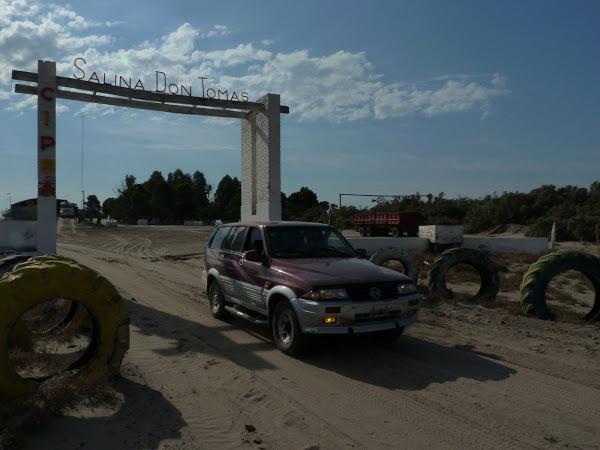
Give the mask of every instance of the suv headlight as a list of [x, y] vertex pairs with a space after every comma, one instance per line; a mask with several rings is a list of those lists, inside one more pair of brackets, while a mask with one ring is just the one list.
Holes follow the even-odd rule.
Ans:
[[310, 300], [327, 300], [348, 299], [348, 295], [346, 290], [342, 288], [337, 288], [333, 289], [327, 289], [317, 290], [311, 291], [303, 295], [302, 298]]
[[411, 294], [416, 292], [416, 288], [413, 282], [406, 282], [398, 284], [397, 289], [398, 287], [398, 293], [401, 295]]

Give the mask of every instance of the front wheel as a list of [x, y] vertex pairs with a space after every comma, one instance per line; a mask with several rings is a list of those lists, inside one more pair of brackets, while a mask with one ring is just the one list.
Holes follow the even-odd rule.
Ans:
[[300, 354], [307, 350], [308, 342], [308, 337], [302, 333], [295, 313], [290, 303], [286, 301], [282, 301], [276, 305], [272, 322], [272, 328], [274, 341], [278, 349], [284, 353], [291, 356]]
[[224, 318], [227, 314], [227, 311], [225, 309], [225, 300], [219, 286], [216, 282], [213, 282], [210, 287], [209, 292], [209, 304], [211, 313], [215, 318], [220, 319]]

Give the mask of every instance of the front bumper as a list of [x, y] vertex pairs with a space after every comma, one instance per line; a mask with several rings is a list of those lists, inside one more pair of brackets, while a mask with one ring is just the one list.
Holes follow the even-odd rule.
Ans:
[[[337, 334], [366, 333], [389, 330], [408, 326], [416, 322], [417, 314], [422, 296], [417, 293], [394, 299], [380, 300], [375, 302], [371, 301], [356, 301], [346, 300], [340, 301], [318, 302], [295, 297], [291, 302], [294, 308], [303, 332], [309, 334]], [[325, 316], [337, 318], [335, 324], [324, 324]]]

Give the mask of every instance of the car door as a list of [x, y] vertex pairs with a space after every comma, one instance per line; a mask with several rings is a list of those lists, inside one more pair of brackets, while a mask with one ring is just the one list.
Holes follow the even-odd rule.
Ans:
[[231, 253], [231, 244], [236, 231], [236, 227], [227, 226], [229, 227], [223, 227], [228, 229], [227, 235], [223, 238], [219, 252], [220, 266], [221, 270], [219, 271], [220, 277], [220, 286], [223, 294], [228, 302], [232, 300], [234, 290], [233, 288], [234, 272], [232, 268]]
[[[220, 277], [225, 276], [225, 268], [223, 262], [224, 257], [222, 251], [222, 245], [227, 236], [230, 231], [230, 227], [222, 226], [216, 229], [208, 243], [205, 253], [205, 269], [208, 273], [209, 270], [214, 269], [218, 272]], [[222, 291], [224, 290], [223, 281], [221, 280], [220, 286]]]
[[242, 258], [243, 248], [248, 227], [242, 226], [235, 226], [229, 234], [223, 250], [224, 257], [223, 261], [228, 279], [228, 300], [235, 303], [244, 304], [244, 299], [239, 290], [237, 282], [240, 276], [240, 262]]
[[[244, 300], [244, 305], [254, 310], [264, 313], [266, 312], [266, 294], [265, 283], [267, 280], [268, 268], [260, 262], [248, 261], [242, 257], [239, 262], [239, 272], [236, 281], [236, 290], [238, 294]], [[265, 255], [264, 242], [262, 231], [259, 227], [250, 227], [246, 235], [243, 251], [256, 250], [264, 256]]]

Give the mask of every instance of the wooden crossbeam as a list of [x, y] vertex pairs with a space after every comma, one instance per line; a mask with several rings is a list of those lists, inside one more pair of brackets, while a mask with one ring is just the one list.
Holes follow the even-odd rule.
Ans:
[[[111, 97], [99, 95], [87, 94], [59, 89], [55, 96], [58, 98], [117, 106], [166, 112], [195, 115], [201, 115], [232, 118], [244, 118], [248, 112], [209, 108], [201, 108], [190, 106], [183, 106], [145, 101], [131, 100], [127, 98]], [[37, 86], [15, 84], [15, 93], [38, 95]]]
[[[184, 104], [190, 106], [203, 106], [217, 108], [264, 111], [264, 105], [260, 103], [213, 99], [207, 98], [183, 95], [165, 94], [121, 87], [100, 83], [91, 82], [72, 78], [57, 76], [57, 85], [69, 88], [97, 92], [124, 97], [128, 99], [134, 99], [154, 102]], [[37, 74], [31, 72], [12, 70], [12, 80], [31, 82], [37, 82]], [[289, 114], [289, 106], [280, 106], [280, 113], [285, 114]]]

